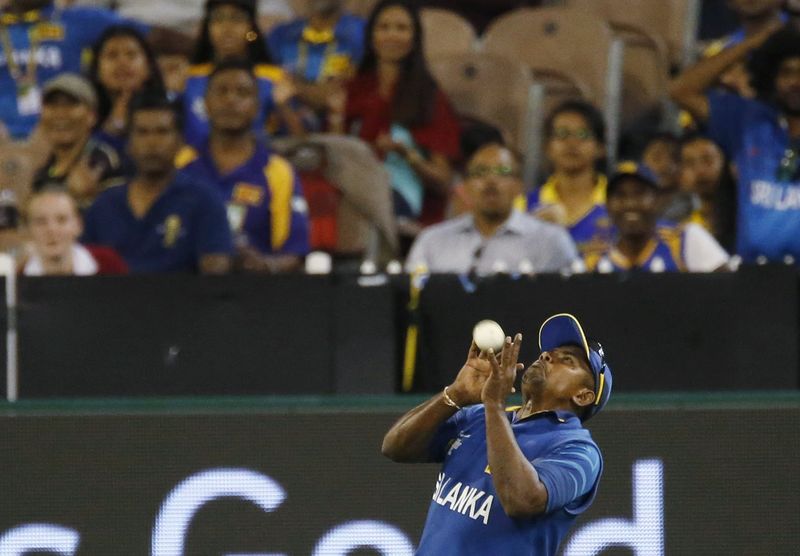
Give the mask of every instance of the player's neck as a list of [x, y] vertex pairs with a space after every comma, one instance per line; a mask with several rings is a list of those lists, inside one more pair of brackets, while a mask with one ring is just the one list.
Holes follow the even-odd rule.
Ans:
[[554, 173], [555, 186], [561, 200], [566, 203], [571, 200], [582, 199], [593, 194], [596, 183], [596, 172], [593, 167], [574, 172], [558, 171]]
[[309, 26], [316, 31], [323, 31], [333, 29], [338, 21], [340, 14], [339, 9], [330, 13], [312, 15], [309, 20]]
[[254, 154], [256, 146], [256, 142], [250, 130], [243, 132], [228, 133], [219, 131], [214, 131], [211, 135], [209, 141], [209, 148], [211, 156], [218, 171], [222, 174], [227, 174], [239, 167], [249, 160]]
[[488, 238], [494, 236], [498, 229], [507, 222], [511, 216], [511, 212], [510, 212], [504, 216], [496, 215], [491, 216], [483, 214], [479, 211], [473, 211], [473, 218], [475, 227], [483, 237]]
[[654, 231], [653, 233], [640, 235], [633, 235], [621, 236], [618, 241], [616, 246], [617, 250], [625, 256], [629, 261], [636, 262], [653, 237]]
[[77, 160], [81, 154], [85, 145], [88, 140], [88, 136], [70, 145], [53, 145], [52, 150], [54, 161], [54, 167], [57, 175], [61, 175], [69, 170]]
[[42, 266], [45, 275], [69, 275], [73, 274], [72, 248], [67, 253], [62, 256], [50, 257], [51, 258], [42, 257]]

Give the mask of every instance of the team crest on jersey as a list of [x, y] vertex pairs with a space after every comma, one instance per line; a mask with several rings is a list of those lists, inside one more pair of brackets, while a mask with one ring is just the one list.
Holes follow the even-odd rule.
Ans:
[[51, 22], [44, 22], [34, 26], [29, 33], [31, 41], [43, 42], [41, 41], [62, 41], [65, 37], [65, 30], [63, 25]]
[[182, 222], [180, 216], [174, 214], [168, 216], [164, 222], [163, 229], [163, 247], [170, 248], [174, 247], [181, 234], [182, 228]]
[[234, 203], [250, 206], [258, 206], [262, 204], [264, 197], [264, 189], [257, 185], [241, 182], [235, 185], [231, 196]]
[[472, 436], [463, 432], [459, 432], [458, 438], [454, 439], [452, 443], [451, 443], [447, 452], [447, 456], [449, 456], [463, 444], [463, 440]]

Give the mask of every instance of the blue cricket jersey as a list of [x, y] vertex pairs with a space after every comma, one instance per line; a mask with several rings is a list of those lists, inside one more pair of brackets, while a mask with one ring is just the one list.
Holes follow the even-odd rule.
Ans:
[[364, 39], [366, 23], [364, 19], [350, 14], [342, 14], [332, 32], [318, 32], [308, 27], [308, 19], [300, 19], [277, 26], [269, 34], [267, 39], [269, 50], [275, 61], [288, 72], [311, 82], [320, 82], [332, 77], [348, 77], [360, 63], [364, 49]]
[[200, 258], [205, 255], [232, 253], [232, 242], [223, 204], [219, 196], [211, 187], [180, 173], [141, 219], [136, 217], [132, 212], [128, 203], [128, 185], [114, 186], [100, 194], [85, 215], [84, 243], [108, 246], [116, 250], [125, 260], [132, 272], [152, 272], [197, 271]]
[[[36, 67], [35, 82], [39, 88], [47, 81], [63, 72], [80, 73], [86, 56], [93, 45], [105, 30], [112, 25], [125, 23], [133, 25], [143, 32], [147, 31], [146, 26], [130, 22], [107, 10], [96, 8], [80, 7], [61, 9], [50, 7], [25, 13], [19, 19], [15, 14], [7, 13], [0, 14], [0, 33], [5, 31], [11, 46], [13, 59], [23, 75], [27, 74], [32, 42], [38, 45], [35, 51]], [[21, 139], [27, 137], [38, 121], [41, 109], [35, 104], [19, 103], [17, 84], [12, 76], [8, 60], [9, 55], [4, 45], [0, 57], [0, 119], [15, 139]]]
[[430, 460], [444, 463], [436, 484], [417, 555], [422, 556], [457, 555], [461, 556], [514, 555], [548, 556], [556, 554], [560, 543], [575, 519], [590, 506], [596, 493], [603, 466], [599, 449], [576, 415], [568, 412], [545, 412], [513, 423], [514, 410], [507, 412], [515, 438], [522, 451], [535, 468], [548, 493], [546, 513], [527, 519], [512, 519], [506, 515], [497, 497], [488, 463], [484, 405], [477, 405], [460, 410], [440, 427], [430, 447]]
[[781, 162], [791, 145], [785, 122], [777, 108], [761, 101], [745, 99], [732, 94], [713, 92], [708, 95], [710, 111], [707, 126], [709, 136], [720, 145], [736, 166], [738, 171], [737, 252], [745, 262], [752, 262], [762, 255], [773, 261], [781, 261], [786, 254], [800, 260], [800, 175], [782, 175]]
[[[584, 257], [588, 252], [596, 250], [610, 241], [611, 237], [612, 225], [606, 207], [607, 177], [601, 174], [597, 179], [593, 193], [593, 206], [587, 213], [568, 223], [566, 227], [575, 243], [580, 255]], [[549, 205], [561, 203], [556, 186], [556, 181], [552, 176], [541, 186], [528, 194], [526, 202], [526, 212], [533, 214], [538, 208]]]
[[593, 251], [586, 254], [584, 261], [588, 271], [611, 272], [638, 270], [646, 272], [683, 272], [687, 271], [685, 259], [685, 243], [686, 235], [683, 226], [671, 226], [663, 223], [658, 228], [637, 260], [630, 260], [615, 248], [613, 243], [608, 244], [604, 250]]
[[[187, 143], [193, 146], [201, 146], [207, 141], [210, 128], [204, 99], [208, 85], [209, 78], [215, 67], [212, 63], [191, 66], [182, 99], [184, 114], [184, 136]], [[260, 112], [254, 124], [254, 130], [260, 138], [265, 136], [265, 130], [276, 107], [273, 95], [274, 84], [285, 77], [283, 70], [276, 66], [261, 64], [255, 66], [253, 71], [257, 81], [260, 107]]]
[[291, 254], [303, 256], [309, 252], [309, 224], [307, 204], [303, 194], [300, 180], [290, 163], [285, 159], [269, 151], [264, 145], [259, 143], [253, 156], [245, 164], [225, 175], [220, 174], [206, 146], [199, 149], [187, 147], [177, 156], [177, 166], [185, 171], [215, 185], [226, 203], [229, 223], [235, 237], [245, 237], [249, 245], [266, 254]]

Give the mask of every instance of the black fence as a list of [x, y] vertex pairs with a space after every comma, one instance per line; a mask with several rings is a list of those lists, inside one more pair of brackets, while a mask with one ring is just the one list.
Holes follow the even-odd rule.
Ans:
[[[411, 556], [418, 540], [437, 477], [437, 465], [395, 465], [378, 454], [383, 433], [413, 401], [375, 400], [372, 408], [306, 404], [270, 408], [268, 401], [251, 400], [246, 407], [230, 407], [230, 403], [183, 406], [176, 414], [152, 402], [147, 412], [127, 404], [77, 405], [65, 412], [59, 405], [0, 404], [0, 469], [0, 555], [59, 554], [74, 556], [106, 554], [149, 554], [153, 556], [235, 554], [299, 556], [343, 556], [347, 554]], [[562, 556], [586, 554], [703, 554], [795, 556], [800, 542], [800, 521], [797, 516], [800, 409], [800, 396], [754, 396], [743, 406], [737, 397], [724, 404], [680, 400], [668, 403], [640, 400], [648, 409], [616, 403], [590, 423], [592, 434], [604, 453], [605, 470], [596, 502], [579, 520], [562, 546]]]
[[799, 349], [798, 274], [787, 267], [758, 267], [731, 274], [681, 275], [647, 275], [492, 277], [473, 283], [455, 276], [432, 276], [423, 290], [417, 311], [408, 311], [409, 278], [401, 276], [348, 277], [344, 276], [211, 277], [169, 276], [22, 279], [19, 285], [19, 392], [21, 398], [129, 396], [391, 393], [399, 388], [408, 324], [419, 325], [419, 339], [412, 369], [415, 392], [435, 391], [451, 381], [464, 360], [474, 322], [484, 318], [496, 319], [508, 333], [524, 332], [522, 362], [536, 358], [538, 327], [544, 318], [559, 311], [577, 314], [591, 335], [602, 341], [614, 372], [616, 391], [797, 389]]

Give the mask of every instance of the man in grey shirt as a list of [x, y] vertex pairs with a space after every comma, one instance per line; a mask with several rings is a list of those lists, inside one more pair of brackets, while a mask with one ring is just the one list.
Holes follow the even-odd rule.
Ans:
[[507, 148], [496, 144], [489, 144], [477, 151], [468, 163], [465, 190], [471, 204], [471, 213], [427, 228], [415, 240], [406, 262], [406, 271], [411, 272], [423, 269], [432, 273], [474, 273], [481, 275], [496, 273], [544, 273], [579, 269], [581, 265], [576, 248], [567, 231], [561, 227], [537, 219], [514, 209], [514, 200], [523, 191], [519, 164], [514, 154]]

